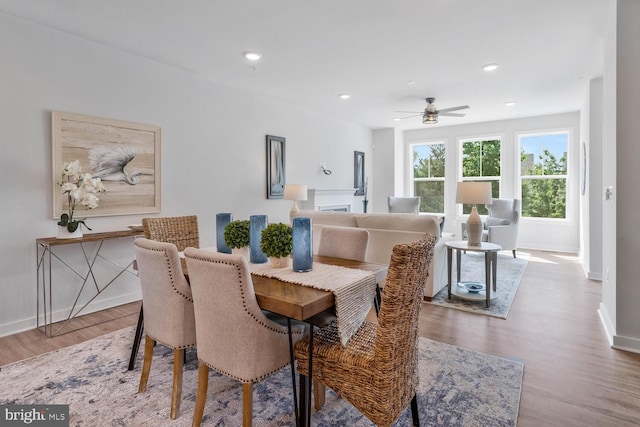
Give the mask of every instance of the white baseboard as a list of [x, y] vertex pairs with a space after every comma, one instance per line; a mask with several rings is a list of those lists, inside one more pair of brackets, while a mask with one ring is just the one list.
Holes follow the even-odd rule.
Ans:
[[600, 318], [605, 330], [607, 338], [611, 347], [615, 349], [636, 353], [640, 353], [640, 339], [617, 335], [605, 306], [601, 302], [598, 312]]
[[600, 281], [602, 281], [602, 273], [600, 272], [592, 272], [588, 270], [587, 266], [583, 263], [581, 261], [581, 266], [583, 270], [585, 277], [591, 280]]
[[[93, 302], [87, 305], [81, 313], [80, 316], [84, 315], [136, 301], [142, 300], [142, 295], [140, 289], [138, 291], [128, 294]], [[13, 322], [0, 325], [0, 337], [22, 332], [36, 328], [36, 315], [29, 318]], [[69, 314], [70, 308], [53, 312], [53, 322], [57, 322], [66, 319]], [[42, 315], [41, 322], [42, 324]]]
[[600, 318], [602, 324], [605, 330], [605, 333], [610, 346], [613, 346], [613, 337], [615, 334], [615, 329], [608, 313], [604, 304], [601, 302], [598, 310], [598, 314]]

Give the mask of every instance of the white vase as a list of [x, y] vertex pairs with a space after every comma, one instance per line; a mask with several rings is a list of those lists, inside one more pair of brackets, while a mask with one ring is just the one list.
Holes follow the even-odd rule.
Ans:
[[56, 238], [61, 239], [83, 238], [83, 233], [80, 227], [80, 226], [73, 232], [69, 232], [66, 226], [58, 226], [58, 229]]
[[246, 247], [238, 248], [232, 248], [232, 254], [236, 255], [240, 255], [244, 257], [249, 261], [249, 246], [244, 246]]
[[288, 257], [269, 257], [270, 263], [271, 266], [275, 268], [285, 268], [289, 266], [291, 258], [287, 256]]

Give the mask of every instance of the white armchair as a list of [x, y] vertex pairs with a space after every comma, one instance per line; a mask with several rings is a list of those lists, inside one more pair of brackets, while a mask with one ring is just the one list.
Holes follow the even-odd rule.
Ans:
[[[501, 245], [503, 250], [511, 250], [515, 259], [516, 255], [518, 233], [520, 210], [520, 199], [492, 199], [492, 203], [486, 207], [490, 213], [483, 223], [482, 241], [493, 243]], [[466, 223], [461, 223], [463, 240], [467, 238], [466, 227]]]
[[388, 213], [411, 213], [418, 214], [420, 209], [421, 197], [396, 197], [388, 196]]

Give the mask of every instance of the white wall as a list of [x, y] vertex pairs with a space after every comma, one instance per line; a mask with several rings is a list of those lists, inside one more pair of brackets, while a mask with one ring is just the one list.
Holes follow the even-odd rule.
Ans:
[[[466, 221], [466, 217], [458, 216], [459, 206], [455, 204], [456, 183], [459, 179], [459, 139], [474, 137], [499, 136], [502, 140], [501, 166], [503, 178], [501, 182], [501, 198], [514, 198], [517, 194], [517, 180], [519, 156], [517, 152], [517, 135], [521, 133], [567, 129], [571, 131], [568, 158], [570, 174], [568, 178], [567, 188], [568, 198], [566, 220], [548, 220], [523, 218], [520, 225], [518, 244], [520, 248], [538, 249], [577, 253], [579, 249], [579, 206], [578, 199], [579, 191], [578, 168], [580, 128], [579, 112], [569, 113], [463, 125], [423, 128], [404, 132], [404, 153], [408, 153], [408, 145], [412, 143], [431, 141], [445, 141], [447, 150], [445, 196], [445, 231], [460, 234], [460, 221]], [[409, 195], [409, 172], [405, 171], [404, 183], [405, 187], [405, 194]], [[396, 155], [407, 156], [397, 151]]]
[[[286, 137], [287, 181], [305, 183], [311, 188], [351, 188], [353, 184], [353, 150], [366, 152], [366, 170], [371, 170], [371, 130], [333, 119], [269, 98], [215, 84], [189, 73], [37, 25], [0, 15], [0, 77], [4, 91], [0, 103], [0, 128], [4, 134], [0, 169], [3, 237], [0, 243], [1, 270], [0, 336], [35, 327], [36, 295], [35, 238], [55, 235], [56, 223], [52, 216], [51, 130], [50, 112], [56, 110], [157, 125], [162, 127], [162, 215], [198, 214], [202, 246], [215, 245], [215, 212], [232, 212], [237, 219], [258, 213], [268, 214], [271, 221], [287, 222], [291, 201], [266, 199], [265, 135], [270, 134]], [[114, 284], [93, 309], [138, 299], [140, 295], [137, 279], [129, 275]], [[143, 215], [90, 218], [88, 222], [95, 232], [123, 229], [126, 224], [139, 223]], [[62, 274], [54, 291], [61, 299], [55, 301], [54, 311], [63, 312], [78, 285], [75, 279]], [[106, 249], [117, 261], [125, 263], [131, 259], [133, 252], [130, 239]], [[333, 175], [324, 175], [318, 166], [324, 160]], [[75, 251], [64, 250], [74, 264], [80, 263]]]
[[600, 313], [613, 347], [640, 352], [640, 324], [637, 305], [640, 300], [640, 288], [637, 282], [640, 275], [640, 265], [635, 258], [640, 251], [640, 229], [637, 225], [640, 206], [640, 194], [637, 189], [640, 178], [640, 147], [637, 142], [640, 131], [640, 123], [637, 119], [637, 113], [640, 109], [640, 55], [637, 42], [640, 38], [640, 27], [636, 24], [640, 18], [640, 3], [635, 0], [615, 0], [615, 12], [606, 33], [605, 42], [604, 97], [603, 187], [613, 186], [614, 199], [603, 203], [603, 268], [604, 272], [603, 295]]

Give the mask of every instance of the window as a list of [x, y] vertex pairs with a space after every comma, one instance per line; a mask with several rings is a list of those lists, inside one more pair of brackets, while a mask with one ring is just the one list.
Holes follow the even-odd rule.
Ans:
[[[472, 181], [491, 182], [492, 198], [498, 198], [500, 193], [501, 157], [501, 139], [496, 137], [480, 139], [469, 139], [461, 141], [461, 161], [462, 181]], [[485, 205], [477, 205], [478, 214], [487, 215], [488, 211]], [[463, 214], [469, 214], [473, 205], [463, 204]]]
[[522, 217], [545, 218], [566, 218], [567, 182], [567, 158], [569, 135], [568, 131], [520, 135], [518, 138], [520, 151]]
[[413, 171], [411, 177], [411, 187], [413, 192], [413, 196], [421, 196], [421, 201], [420, 212], [433, 213], [444, 213], [445, 161], [445, 145], [443, 141], [436, 143], [429, 143], [411, 144], [411, 150]]

